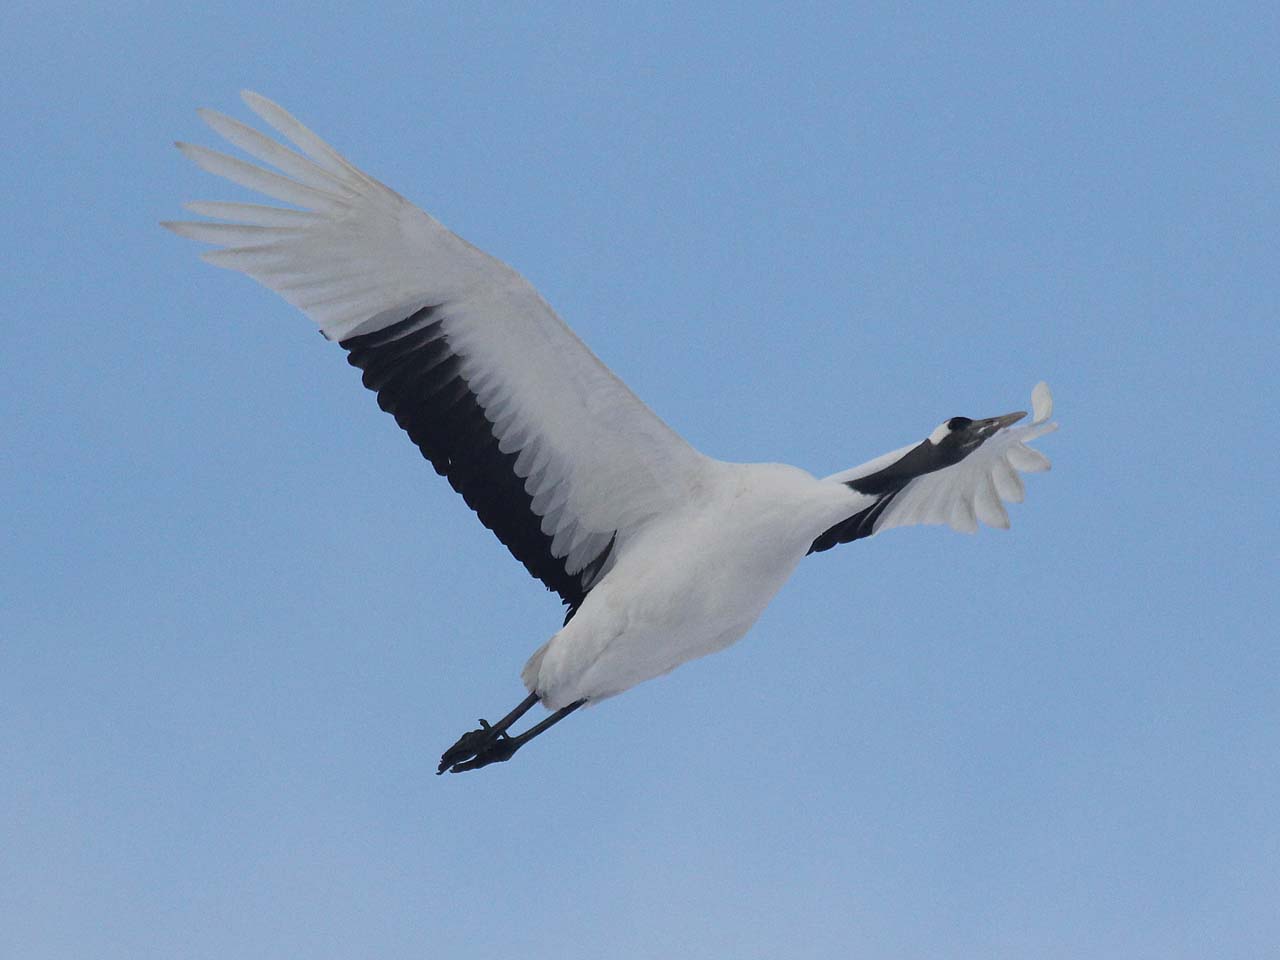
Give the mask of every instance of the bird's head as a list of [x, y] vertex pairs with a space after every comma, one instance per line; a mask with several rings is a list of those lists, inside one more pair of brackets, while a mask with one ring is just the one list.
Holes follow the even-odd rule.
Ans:
[[1001, 416], [976, 420], [961, 416], [950, 418], [939, 425], [930, 435], [927, 442], [935, 448], [937, 454], [949, 464], [958, 462], [1000, 430], [1017, 422], [1026, 416], [1025, 411], [1018, 411]]

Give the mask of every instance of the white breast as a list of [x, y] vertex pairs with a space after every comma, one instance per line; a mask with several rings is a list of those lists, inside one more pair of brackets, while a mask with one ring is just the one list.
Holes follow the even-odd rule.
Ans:
[[580, 699], [599, 700], [669, 671], [685, 662], [720, 650], [741, 639], [804, 557], [816, 535], [848, 511], [858, 496], [842, 486], [825, 483], [794, 467], [772, 464], [734, 464], [709, 462], [704, 494], [636, 539], [587, 598], [573, 619], [530, 659], [523, 673], [525, 683], [552, 710]]

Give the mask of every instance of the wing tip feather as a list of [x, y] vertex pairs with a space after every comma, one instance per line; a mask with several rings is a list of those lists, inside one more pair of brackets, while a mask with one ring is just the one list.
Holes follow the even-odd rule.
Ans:
[[239, 91], [240, 98], [252, 112], [261, 118], [270, 122], [266, 114], [275, 113], [290, 116], [286, 110], [273, 100], [255, 91], [246, 88]]
[[1053, 398], [1052, 393], [1046, 381], [1042, 380], [1035, 385], [1032, 392], [1033, 424], [1039, 424], [1049, 419], [1053, 412]]

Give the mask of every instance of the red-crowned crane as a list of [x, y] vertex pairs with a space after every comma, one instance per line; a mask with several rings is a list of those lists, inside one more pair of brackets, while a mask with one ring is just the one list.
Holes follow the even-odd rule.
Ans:
[[[584, 704], [602, 700], [741, 639], [805, 555], [907, 524], [947, 524], [960, 531], [1009, 526], [1003, 502], [1023, 499], [1020, 473], [1046, 470], [1050, 463], [1027, 443], [1055, 429], [1049, 388], [1041, 382], [1032, 392], [1033, 422], [1015, 428], [1021, 412], [986, 419], [948, 418], [923, 440], [821, 480], [792, 465], [727, 463], [702, 455], [666, 425], [602, 364], [516, 271], [466, 242], [387, 187], [357, 169], [280, 106], [247, 91], [245, 103], [298, 150], [294, 150], [223, 114], [201, 110], [201, 117], [223, 138], [275, 171], [202, 147], [179, 143], [182, 153], [204, 169], [292, 207], [201, 201], [187, 208], [212, 220], [163, 224], [182, 236], [218, 245], [204, 260], [246, 273], [306, 313], [363, 373], [363, 383], [509, 551], [568, 606], [565, 624], [532, 654], [520, 675], [529, 695], [501, 720], [465, 734], [441, 757], [439, 772], [468, 770], [509, 759], [522, 744]], [[507, 731], [539, 701], [551, 714], [518, 736]]]

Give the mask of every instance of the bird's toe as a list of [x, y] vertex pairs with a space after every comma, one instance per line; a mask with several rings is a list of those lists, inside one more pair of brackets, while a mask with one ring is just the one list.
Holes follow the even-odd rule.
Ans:
[[474, 756], [495, 739], [497, 735], [486, 720], [480, 719], [481, 728], [463, 734], [455, 743], [442, 754], [437, 773], [441, 774], [451, 767]]
[[454, 763], [448, 768], [451, 773], [463, 772], [480, 768], [496, 762], [503, 762], [510, 759], [519, 748], [524, 741], [519, 738], [515, 738], [502, 733], [488, 743], [482, 746], [468, 759]]

